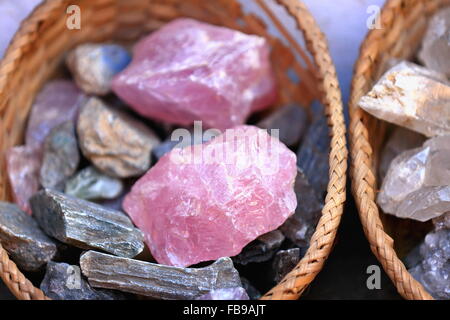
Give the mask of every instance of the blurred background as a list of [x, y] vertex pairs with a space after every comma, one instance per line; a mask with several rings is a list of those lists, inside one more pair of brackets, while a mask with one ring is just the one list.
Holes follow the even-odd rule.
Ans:
[[[381, 289], [369, 290], [366, 283], [368, 277], [367, 268], [372, 265], [379, 265], [372, 253], [364, 236], [355, 206], [348, 191], [347, 202], [335, 249], [326, 263], [325, 267], [304, 295], [302, 299], [401, 299], [390, 281], [381, 269]], [[343, 95], [344, 105], [346, 107], [350, 91], [350, 86], [354, 63], [357, 58], [360, 44], [366, 34], [376, 12], [383, 4], [385, 0], [303, 0], [313, 14], [322, 30], [327, 36], [332, 57], [336, 66]], [[2, 28], [0, 35], [0, 57], [2, 57], [11, 39], [22, 21], [41, 0], [0, 0], [0, 24]], [[0, 299], [14, 299], [2, 282], [0, 280]], [[241, 0], [246, 7], [250, 4], [249, 0]]]

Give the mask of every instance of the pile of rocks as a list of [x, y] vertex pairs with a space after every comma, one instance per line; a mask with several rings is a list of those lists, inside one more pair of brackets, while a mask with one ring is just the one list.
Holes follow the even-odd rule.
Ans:
[[[308, 246], [321, 212], [328, 182], [329, 136], [327, 123], [318, 104], [313, 105], [311, 115], [297, 105], [284, 106], [265, 117], [256, 115], [253, 125], [245, 124], [250, 115], [274, 105], [277, 97], [276, 82], [269, 58], [270, 49], [265, 39], [187, 19], [178, 19], [152, 33], [135, 45], [132, 57], [126, 48], [116, 44], [83, 44], [70, 51], [65, 62], [74, 79], [60, 79], [49, 81], [34, 100], [26, 131], [25, 144], [11, 149], [7, 154], [7, 171], [15, 204], [0, 202], [0, 242], [23, 271], [38, 273], [46, 269], [40, 288], [50, 297], [56, 299], [123, 299], [136, 295], [162, 299], [239, 299], [258, 298], [266, 283], [273, 285], [280, 280], [298, 263]], [[260, 268], [263, 264], [269, 268], [266, 279], [253, 278], [249, 268]], [[199, 126], [209, 129], [203, 133]]]
[[437, 299], [450, 299], [450, 232], [448, 220], [450, 213], [450, 83], [448, 78], [450, 74], [450, 8], [446, 8], [437, 13], [431, 20], [417, 58], [424, 66], [405, 61], [391, 61], [395, 65], [386, 72], [366, 96], [361, 99], [359, 104], [362, 108], [376, 117], [399, 126], [394, 129], [382, 151], [378, 173], [382, 182], [381, 188], [377, 198], [377, 203], [384, 212], [404, 219], [412, 219], [422, 222], [433, 220], [434, 228], [426, 237], [420, 248], [414, 249], [406, 259], [411, 274]]

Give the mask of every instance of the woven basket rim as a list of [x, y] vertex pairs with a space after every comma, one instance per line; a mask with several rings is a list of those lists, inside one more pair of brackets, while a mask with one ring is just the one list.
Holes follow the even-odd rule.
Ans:
[[373, 171], [373, 150], [369, 140], [369, 129], [364, 120], [366, 117], [373, 118], [358, 106], [359, 98], [368, 92], [367, 84], [372, 84], [371, 80], [376, 70], [375, 64], [380, 54], [381, 43], [387, 38], [394, 19], [399, 18], [408, 6], [431, 5], [435, 9], [445, 4], [450, 4], [448, 0], [440, 0], [432, 3], [427, 0], [416, 0], [408, 2], [407, 0], [387, 0], [380, 13], [380, 19], [383, 29], [370, 31], [361, 45], [359, 56], [355, 64], [349, 103], [350, 124], [349, 131], [349, 136], [351, 159], [350, 175], [352, 188], [352, 193], [355, 200], [366, 237], [369, 242], [372, 251], [379, 261], [402, 297], [413, 300], [429, 300], [433, 299], [420, 283], [414, 279], [398, 256], [394, 248], [394, 240], [385, 232], [380, 215], [380, 210], [375, 201], [376, 190], [375, 185], [376, 175]]
[[[345, 135], [346, 131], [343, 113], [341, 94], [334, 65], [330, 56], [326, 39], [312, 16], [304, 4], [297, 0], [273, 0], [284, 8], [292, 16], [303, 35], [308, 52], [312, 55], [313, 61], [317, 69], [317, 78], [321, 87], [321, 98], [328, 121], [331, 138], [329, 158], [330, 167], [328, 188], [322, 215], [313, 235], [307, 252], [299, 263], [281, 282], [261, 298], [278, 300], [299, 298], [323, 267], [325, 261], [331, 252], [343, 211], [343, 207], [346, 197], [347, 148]], [[20, 28], [11, 42], [0, 65], [0, 107], [5, 105], [9, 95], [5, 90], [9, 78], [23, 57], [23, 49], [29, 41], [35, 41], [40, 28], [47, 17], [67, 4], [67, 0], [45, 0], [23, 21]], [[10, 290], [19, 300], [36, 300], [49, 299], [41, 290], [35, 287], [9, 258], [7, 253], [0, 243], [0, 276]], [[264, 0], [253, 0], [259, 4]]]

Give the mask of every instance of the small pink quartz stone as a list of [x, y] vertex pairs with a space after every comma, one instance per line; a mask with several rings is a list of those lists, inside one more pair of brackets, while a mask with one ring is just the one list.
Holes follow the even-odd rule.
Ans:
[[169, 23], [143, 39], [136, 45], [132, 62], [127, 68], [116, 76], [113, 81], [113, 91], [134, 109], [144, 116], [181, 125], [190, 125], [195, 120], [203, 120], [205, 127], [223, 129], [243, 124], [251, 112], [264, 109], [273, 103], [276, 97], [275, 81], [269, 58], [270, 51], [267, 41], [262, 37], [246, 34], [230, 29], [211, 25], [186, 18], [181, 18]]
[[31, 215], [31, 209], [28, 201], [31, 196], [39, 190], [39, 175], [41, 164], [41, 158], [42, 156], [40, 150], [34, 147], [24, 146], [17, 146], [12, 148], [6, 153], [7, 171], [8, 177], [11, 185], [14, 201], [21, 209]]
[[162, 264], [177, 266], [188, 266], [204, 261], [214, 260], [226, 256], [234, 256], [240, 253], [243, 247], [260, 236], [278, 228], [295, 210], [297, 202], [293, 188], [296, 175], [296, 155], [277, 139], [268, 135], [266, 130], [250, 126], [238, 126], [203, 144], [174, 149], [162, 157], [141, 179], [136, 182], [131, 191], [125, 198], [123, 207], [137, 226], [144, 232], [146, 241], [155, 259]]

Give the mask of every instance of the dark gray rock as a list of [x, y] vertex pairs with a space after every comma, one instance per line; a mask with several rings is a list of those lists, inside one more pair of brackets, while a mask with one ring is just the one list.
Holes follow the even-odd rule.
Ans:
[[253, 241], [244, 248], [240, 254], [232, 258], [234, 262], [240, 264], [245, 265], [249, 263], [257, 262], [261, 262], [270, 260], [281, 245], [285, 238], [283, 234], [278, 230], [274, 230], [259, 237]]
[[241, 277], [242, 286], [246, 291], [248, 295], [251, 300], [256, 300], [260, 298], [261, 296], [261, 294], [258, 289], [257, 289], [251, 284], [249, 280], [243, 277]]
[[49, 298], [56, 300], [121, 300], [126, 299], [122, 293], [109, 290], [97, 290], [92, 288], [84, 278], [79, 267], [74, 265], [70, 265], [65, 263], [60, 263], [48, 262], [45, 276], [41, 283], [40, 288]]
[[40, 182], [43, 187], [50, 188], [62, 189], [66, 180], [75, 173], [79, 163], [80, 157], [73, 121], [68, 121], [53, 128], [50, 133], [45, 139], [42, 166], [40, 170]]
[[279, 140], [288, 146], [292, 147], [298, 145], [307, 128], [308, 119], [308, 115], [305, 109], [297, 105], [289, 105], [280, 108], [264, 119], [256, 125], [261, 128], [267, 129], [270, 135], [270, 129], [279, 129]]
[[81, 270], [88, 279], [91, 286], [101, 288], [114, 289], [160, 299], [193, 299], [214, 289], [224, 288], [241, 287], [241, 283], [238, 272], [234, 267], [230, 258], [222, 258], [207, 267], [199, 268], [185, 268], [161, 265], [153, 263], [118, 257], [93, 251], [88, 251], [81, 256], [80, 261]]
[[57, 191], [49, 189], [44, 189], [33, 196], [30, 201], [34, 217], [45, 232], [60, 241], [84, 249], [99, 249], [120, 256], [133, 257], [139, 254], [144, 248], [142, 232], [134, 227], [129, 218], [121, 212], [108, 209], [97, 204], [65, 195]]
[[317, 113], [311, 125], [307, 131], [300, 148], [297, 153], [297, 163], [306, 176], [310, 184], [314, 189], [319, 197], [322, 198], [326, 192], [329, 179], [329, 159], [330, 137], [329, 126], [328, 128], [327, 120], [323, 114]]
[[286, 250], [281, 250], [276, 253], [272, 264], [274, 273], [274, 281], [277, 283], [281, 281], [298, 263], [300, 260], [300, 248], [293, 248]]
[[45, 235], [33, 218], [21, 210], [14, 204], [4, 202], [0, 202], [0, 241], [2, 245], [8, 252], [11, 258], [22, 270], [29, 271], [34, 271], [38, 270], [51, 260], [55, 255], [57, 251], [57, 243]]
[[300, 247], [308, 247], [311, 238], [314, 232], [321, 215], [321, 211], [323, 207], [323, 204], [312, 187], [309, 183], [307, 178], [300, 168], [298, 168], [294, 189], [297, 197], [297, 207], [295, 213], [290, 217], [286, 221], [280, 228], [280, 229], [287, 238]]

